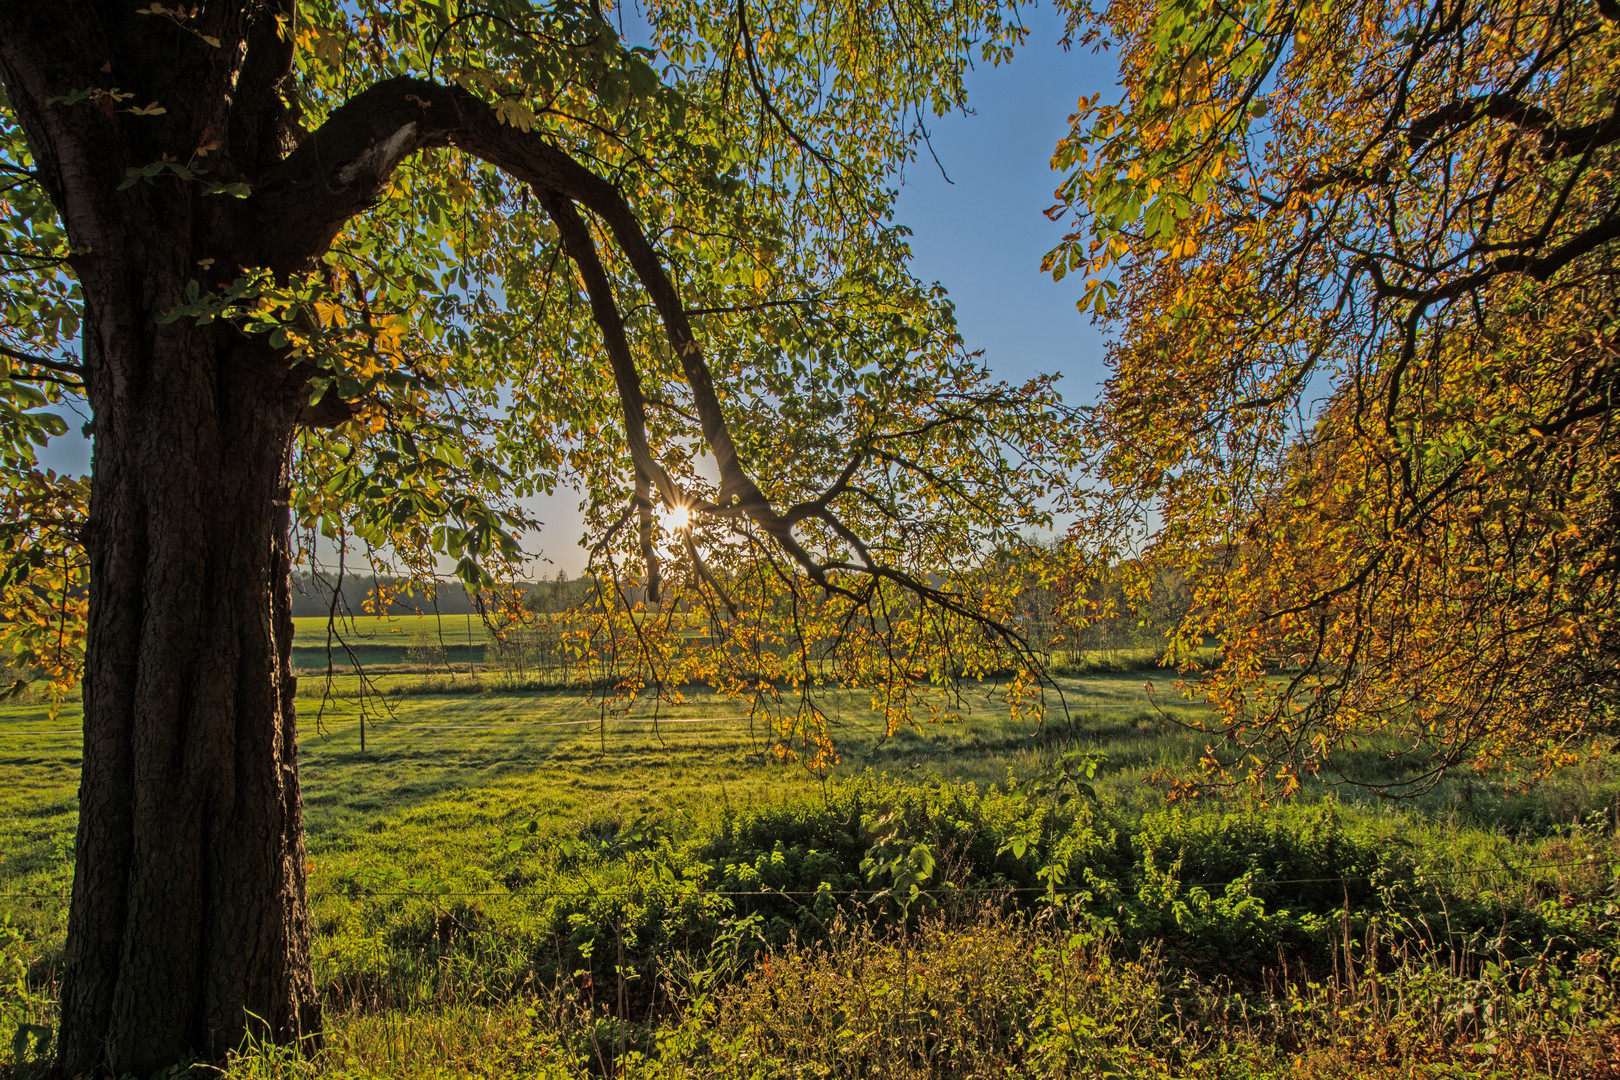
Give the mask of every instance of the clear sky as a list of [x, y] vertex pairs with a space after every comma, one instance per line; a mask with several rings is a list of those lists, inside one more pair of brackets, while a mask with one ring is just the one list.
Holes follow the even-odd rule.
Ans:
[[[1065, 228], [1043, 216], [1059, 179], [1049, 168], [1050, 157], [1078, 97], [1101, 91], [1107, 97], [1116, 80], [1112, 57], [1080, 49], [1065, 52], [1058, 44], [1062, 27], [1051, 10], [1030, 11], [1031, 37], [1008, 66], [980, 66], [967, 78], [971, 113], [937, 119], [929, 125], [938, 167], [926, 151], [902, 175], [896, 217], [913, 230], [914, 272], [923, 279], [945, 284], [969, 348], [983, 349], [993, 372], [1013, 382], [1040, 372], [1061, 372], [1063, 394], [1072, 403], [1091, 401], [1104, 374], [1102, 336], [1076, 308], [1079, 279], [1055, 283], [1040, 271], [1041, 258], [1060, 240]], [[586, 553], [576, 545], [581, 532], [576, 496], [569, 490], [540, 501], [535, 508], [547, 527], [529, 548], [550, 561], [535, 566], [536, 576], [550, 576], [560, 568], [575, 576], [583, 567]], [[88, 444], [76, 437], [75, 433], [55, 441], [42, 457], [46, 467], [79, 473], [88, 469]]]
[[971, 114], [945, 117], [930, 124], [931, 142], [950, 184], [926, 152], [903, 175], [896, 217], [913, 230], [914, 271], [923, 279], [940, 281], [947, 287], [969, 348], [983, 348], [993, 370], [1011, 380], [1046, 371], [1063, 373], [1065, 398], [1074, 403], [1091, 400], [1102, 377], [1102, 337], [1075, 308], [1078, 280], [1055, 283], [1040, 271], [1041, 258], [1058, 243], [1066, 229], [1044, 217], [1060, 177], [1049, 169], [1052, 150], [1068, 130], [1067, 120], [1080, 96], [1102, 91], [1106, 98], [1116, 79], [1112, 58], [1079, 48], [1066, 52], [1058, 46], [1061, 24], [1049, 10], [1034, 11], [1029, 40], [1008, 66], [976, 68], [967, 81]]

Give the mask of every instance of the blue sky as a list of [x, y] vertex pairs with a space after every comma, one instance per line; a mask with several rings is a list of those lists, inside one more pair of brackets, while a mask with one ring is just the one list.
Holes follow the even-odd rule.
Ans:
[[1104, 374], [1102, 337], [1076, 309], [1078, 279], [1055, 283], [1040, 271], [1041, 258], [1057, 244], [1066, 229], [1044, 217], [1059, 178], [1048, 166], [1054, 146], [1068, 131], [1067, 119], [1079, 97], [1102, 91], [1106, 98], [1116, 79], [1112, 58], [1077, 48], [1066, 52], [1059, 47], [1061, 24], [1048, 9], [1033, 11], [1030, 40], [1009, 65], [977, 68], [967, 79], [971, 114], [940, 118], [930, 126], [933, 148], [952, 183], [948, 183], [926, 152], [905, 173], [896, 212], [899, 220], [913, 229], [914, 270], [921, 279], [942, 281], [956, 305], [958, 319], [970, 348], [983, 348], [994, 371], [1011, 380], [1046, 371], [1064, 374], [1064, 396], [1073, 403], [1091, 400]]
[[[936, 162], [925, 152], [901, 176], [896, 218], [913, 230], [914, 271], [922, 280], [943, 282], [951, 297], [968, 347], [983, 350], [994, 373], [1013, 382], [1041, 372], [1061, 372], [1064, 397], [1075, 404], [1093, 400], [1104, 374], [1102, 336], [1076, 308], [1079, 279], [1055, 283], [1040, 271], [1041, 258], [1060, 240], [1065, 228], [1043, 216], [1059, 179], [1048, 167], [1053, 147], [1068, 130], [1067, 119], [1079, 97], [1102, 91], [1107, 98], [1116, 80], [1112, 58], [1081, 49], [1062, 50], [1060, 22], [1049, 9], [1027, 11], [1032, 34], [1010, 65], [977, 67], [967, 79], [971, 113], [936, 119], [929, 125]], [[583, 567], [586, 553], [576, 545], [581, 533], [576, 494], [563, 490], [534, 506], [547, 527], [530, 548], [550, 562], [535, 566], [535, 575], [550, 576], [560, 567], [575, 576]], [[88, 444], [76, 435], [56, 440], [41, 457], [44, 466], [80, 473], [88, 468]]]
[[[896, 220], [912, 229], [913, 270], [919, 278], [945, 284], [969, 349], [982, 349], [993, 372], [1013, 382], [1042, 372], [1061, 372], [1064, 398], [1075, 405], [1094, 400], [1105, 373], [1103, 336], [1075, 307], [1082, 278], [1055, 283], [1039, 270], [1043, 256], [1057, 244], [1067, 229], [1045, 217], [1060, 176], [1050, 170], [1051, 151], [1068, 130], [1068, 119], [1079, 97], [1101, 91], [1107, 100], [1116, 84], [1115, 65], [1110, 55], [1060, 47], [1061, 21], [1045, 8], [1029, 12], [1030, 38], [1009, 65], [977, 67], [967, 79], [970, 113], [939, 118], [928, 125], [937, 166], [925, 149], [900, 178]], [[535, 506], [546, 525], [536, 549], [552, 563], [535, 568], [538, 576], [551, 576], [559, 567], [574, 576], [583, 568], [585, 552], [575, 545], [581, 531], [573, 493], [561, 492]]]

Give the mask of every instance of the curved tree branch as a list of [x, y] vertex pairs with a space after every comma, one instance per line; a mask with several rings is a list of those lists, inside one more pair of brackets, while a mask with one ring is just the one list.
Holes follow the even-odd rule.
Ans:
[[[264, 180], [248, 202], [249, 223], [266, 239], [258, 254], [264, 264], [283, 273], [303, 268], [325, 250], [347, 219], [365, 210], [380, 195], [394, 168], [414, 152], [437, 147], [455, 147], [492, 164], [538, 192], [586, 286], [593, 317], [603, 335], [623, 409], [627, 440], [637, 475], [637, 503], [651, 583], [656, 590], [657, 570], [651, 547], [650, 488], [666, 503], [724, 517], [746, 517], [758, 525], [819, 587], [848, 594], [828, 578], [829, 571], [848, 571], [894, 582], [947, 610], [972, 618], [1027, 653], [1027, 646], [1018, 632], [974, 611], [966, 599], [878, 561], [822, 563], [793, 536], [793, 523], [814, 517], [848, 541], [854, 534], [830, 507], [869, 452], [859, 453], [824, 496], [782, 512], [772, 505], [742, 464], [688, 312], [667, 269], [625, 195], [536, 130], [524, 131], [501, 122], [493, 108], [463, 89], [412, 78], [398, 78], [374, 85], [339, 108]], [[690, 389], [699, 426], [721, 474], [718, 503], [706, 503], [685, 493], [654, 458], [645, 433], [645, 397], [611, 282], [576, 203], [598, 216], [652, 301]]]

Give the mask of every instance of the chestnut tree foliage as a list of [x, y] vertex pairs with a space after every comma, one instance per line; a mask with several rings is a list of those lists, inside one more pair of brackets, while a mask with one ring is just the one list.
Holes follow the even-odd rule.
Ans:
[[[267, 7], [292, 58], [279, 88], [295, 147], [341, 104], [375, 83], [419, 77], [491, 106], [495, 140], [521, 131], [564, 148], [578, 173], [602, 176], [601, 205], [582, 217], [445, 131], [414, 135], [383, 189], [335, 236], [318, 269], [288, 276], [270, 264], [192, 284], [156, 321], [227, 322], [308, 364], [309, 401], [293, 456], [295, 524], [311, 556], [316, 532], [393, 568], [431, 579], [453, 562], [455, 575], [500, 603], [532, 521], [520, 501], [566, 480], [586, 487], [594, 569], [658, 602], [664, 561], [687, 561], [695, 546], [653, 527], [652, 506], [692, 508], [696, 546], [717, 569], [776, 564], [828, 594], [847, 593], [841, 573], [865, 580], [847, 600], [876, 598], [884, 582], [914, 593], [974, 552], [1018, 542], [1018, 527], [1048, 521], [1069, 416], [1047, 379], [1009, 389], [962, 347], [944, 291], [909, 276], [904, 228], [891, 223], [890, 171], [910, 161], [925, 116], [962, 106], [966, 63], [1004, 61], [1023, 35], [1013, 6], [901, 9], [875, 21], [853, 10], [758, 11], [730, 5], [660, 5], [647, 11], [657, 48], [624, 46], [609, 12], [576, 7], [425, 5]], [[83, 482], [37, 470], [35, 448], [89, 417], [71, 403], [85, 389], [75, 346], [82, 300], [72, 272], [72, 244], [37, 174], [25, 131], [4, 113], [7, 233], [0, 353], [7, 361], [4, 474], [13, 534], [3, 630], [18, 659], [58, 690], [73, 686], [82, 660], [84, 565], [75, 528], [89, 497]], [[119, 187], [189, 186], [209, 197], [253, 202], [254, 184], [231, 171], [214, 132], [191, 153], [126, 167]], [[87, 87], [51, 103], [158, 123], [169, 107], [117, 88]], [[214, 49], [201, 7], [157, 4], [134, 12]], [[415, 104], [429, 130], [429, 103], [400, 81], [385, 96]], [[720, 441], [718, 488], [695, 466]], [[685, 583], [719, 581], [702, 566]]]
[[[627, 47], [614, 13], [591, 4], [436, 0], [66, 0], [0, 6], [0, 306], [0, 488], [7, 505], [0, 639], [21, 664], [62, 690], [84, 673], [84, 779], [62, 998], [60, 1065], [68, 1072], [146, 1073], [190, 1054], [217, 1060], [250, 1029], [285, 1042], [311, 1037], [320, 1024], [311, 976], [297, 764], [288, 575], [314, 534], [426, 578], [446, 567], [496, 600], [522, 565], [527, 497], [567, 481], [585, 486], [599, 598], [578, 628], [578, 650], [615, 656], [625, 693], [700, 678], [775, 710], [783, 753], [829, 754], [812, 691], [830, 683], [870, 686], [894, 724], [912, 715], [920, 685], [1012, 666], [1015, 707], [1036, 675], [992, 557], [1058, 508], [1047, 496], [1071, 464], [1069, 416], [1047, 380], [1004, 387], [961, 345], [944, 295], [909, 274], [904, 231], [890, 221], [892, 171], [910, 161], [924, 118], [962, 105], [965, 64], [1002, 61], [1021, 36], [1014, 7], [981, 3], [868, 5], [661, 1], [644, 9], [655, 47]], [[78, 409], [95, 442], [89, 482], [40, 470], [36, 452]], [[688, 510], [691, 529], [660, 529], [658, 507]], [[699, 618], [710, 628], [701, 650], [682, 647]]]
[[1196, 600], [1176, 639], [1184, 648], [1217, 638], [1222, 662], [1198, 687], [1219, 709], [1207, 762], [1216, 781], [1278, 779], [1286, 786], [1374, 734], [1401, 759], [1402, 783], [1420, 783], [1453, 764], [1566, 763], [1615, 725], [1620, 679], [1620, 428], [1620, 315], [1615, 306], [1620, 234], [1620, 10], [1606, 0], [1309, 0], [1304, 3], [1120, 0], [1073, 17], [1074, 33], [1118, 48], [1125, 96], [1117, 105], [1084, 100], [1053, 162], [1066, 173], [1053, 216], [1068, 215], [1074, 229], [1047, 261], [1053, 275], [1086, 274], [1082, 308], [1105, 314], [1117, 331], [1091, 459], [1108, 485], [1079, 533], [1105, 551], [1138, 546], [1192, 574]]

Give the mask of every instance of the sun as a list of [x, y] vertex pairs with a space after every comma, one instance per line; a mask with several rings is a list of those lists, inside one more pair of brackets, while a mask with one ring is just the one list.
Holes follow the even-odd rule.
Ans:
[[663, 516], [663, 522], [666, 529], [672, 533], [681, 531], [689, 528], [691, 524], [691, 516], [687, 507], [678, 505], [666, 511]]

